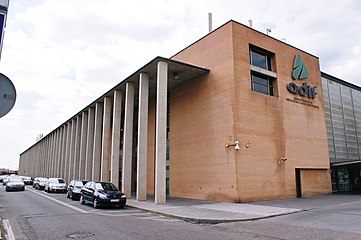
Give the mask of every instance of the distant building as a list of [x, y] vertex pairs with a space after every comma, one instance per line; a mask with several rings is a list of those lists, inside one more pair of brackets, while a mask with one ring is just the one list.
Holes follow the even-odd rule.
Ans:
[[[331, 111], [326, 99], [333, 95], [325, 92], [329, 86], [338, 82], [330, 76], [320, 72], [318, 58], [310, 54], [234, 21], [230, 21], [176, 54], [170, 58], [157, 57], [142, 67], [29, 148], [20, 154], [19, 174], [33, 176], [60, 176], [69, 181], [76, 178], [110, 181], [121, 187], [128, 197], [135, 191], [138, 200], [145, 200], [146, 195], [155, 195], [155, 204], [165, 204], [167, 196], [184, 198], [236, 202], [244, 202], [318, 195], [332, 193], [332, 188], [329, 151], [330, 142], [340, 129], [336, 127], [338, 119], [331, 123], [327, 114]], [[346, 160], [341, 153], [334, 158], [331, 153], [331, 163]], [[341, 142], [336, 142], [334, 152], [340, 151]]]
[[16, 174], [19, 172], [16, 170], [12, 170], [4, 168], [0, 168], [0, 175]]

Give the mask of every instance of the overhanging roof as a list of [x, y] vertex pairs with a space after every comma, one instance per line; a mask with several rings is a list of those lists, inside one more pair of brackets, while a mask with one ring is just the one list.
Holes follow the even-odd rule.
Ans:
[[[159, 61], [168, 62], [168, 92], [187, 82], [209, 73], [209, 69], [197, 66], [174, 60], [158, 56], [132, 74], [106, 93], [91, 104], [87, 108], [95, 106], [95, 102], [102, 102], [102, 99], [107, 96], [113, 96], [113, 90], [122, 90], [125, 94], [125, 87], [127, 82], [133, 82], [135, 85], [135, 104], [137, 107], [138, 90], [139, 74], [143, 72], [148, 73], [149, 77], [149, 97], [152, 98], [155, 96], [156, 92], [157, 70], [157, 65]], [[173, 77], [176, 73], [177, 78]]]
[[361, 160], [356, 160], [352, 161], [343, 162], [331, 163], [330, 166], [332, 167], [337, 167], [348, 166], [357, 164], [361, 164]]
[[[210, 72], [209, 69], [174, 60], [158, 56], [142, 67], [101, 96], [80, 111], [76, 114], [71, 117], [66, 121], [42, 138], [43, 139], [75, 117], [86, 111], [91, 107], [95, 107], [97, 102], [103, 102], [104, 97], [112, 97], [114, 90], [120, 90], [125, 93], [126, 82], [133, 82], [135, 86], [135, 95], [134, 104], [136, 109], [138, 105], [139, 79], [140, 72], [148, 73], [149, 77], [149, 97], [150, 99], [154, 98], [156, 93], [157, 69], [158, 62], [161, 61], [168, 63], [168, 92], [174, 89], [187, 82], [200, 77]], [[24, 153], [38, 143], [36, 142], [22, 153], [20, 155]], [[176, 79], [174, 76], [175, 73], [178, 77]]]

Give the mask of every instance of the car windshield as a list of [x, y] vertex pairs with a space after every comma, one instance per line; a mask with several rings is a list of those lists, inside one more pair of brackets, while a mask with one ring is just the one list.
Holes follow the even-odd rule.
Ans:
[[64, 183], [63, 179], [60, 179], [54, 178], [49, 180], [51, 181], [49, 182], [57, 184], [60, 183]]
[[22, 178], [11, 178], [10, 177], [9, 182], [22, 182], [23, 181]]
[[79, 181], [80, 182], [75, 182], [74, 186], [77, 187], [83, 187], [83, 182]]
[[114, 184], [110, 183], [96, 183], [96, 189], [98, 190], [113, 191], [118, 191], [118, 189]]
[[49, 179], [43, 178], [38, 180], [41, 182], [45, 182]]

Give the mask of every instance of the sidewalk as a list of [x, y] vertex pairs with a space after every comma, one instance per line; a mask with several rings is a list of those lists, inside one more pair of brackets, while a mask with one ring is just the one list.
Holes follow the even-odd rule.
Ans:
[[302, 209], [285, 207], [271, 206], [261, 205], [249, 203], [222, 203], [206, 201], [185, 199], [167, 199], [166, 205], [154, 205], [154, 199], [150, 198], [147, 201], [137, 202], [134, 197], [131, 199], [127, 199], [127, 206], [130, 207], [144, 210], [149, 212], [153, 212], [165, 216], [179, 219], [190, 222], [214, 224], [225, 222], [244, 221], [248, 221], [271, 217], [300, 212], [303, 211]]

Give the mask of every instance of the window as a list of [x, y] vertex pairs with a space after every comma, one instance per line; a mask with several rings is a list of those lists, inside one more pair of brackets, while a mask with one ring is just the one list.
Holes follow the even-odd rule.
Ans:
[[271, 56], [265, 53], [258, 52], [252, 49], [251, 50], [251, 54], [250, 52], [251, 58], [251, 65], [262, 68], [268, 70], [272, 71], [272, 65]]
[[277, 78], [277, 74], [273, 71], [274, 61], [274, 53], [264, 50], [255, 46], [251, 45], [250, 48], [250, 61], [251, 79], [251, 83], [252, 91], [260, 93], [267, 95], [274, 96], [275, 90], [275, 81]]
[[274, 96], [274, 80], [268, 77], [263, 76], [259, 74], [253, 73], [251, 74], [252, 82], [252, 90], [256, 92], [262, 93], [267, 95]]

